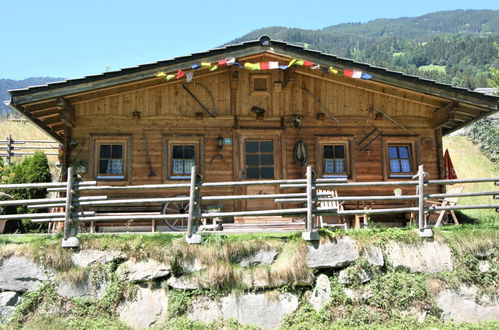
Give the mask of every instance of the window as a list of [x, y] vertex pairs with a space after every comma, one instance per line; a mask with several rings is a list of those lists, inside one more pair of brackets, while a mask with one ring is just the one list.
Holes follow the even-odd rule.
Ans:
[[410, 145], [388, 145], [388, 150], [390, 173], [391, 176], [400, 175], [407, 175], [412, 173], [411, 159], [410, 154]]
[[267, 91], [267, 79], [265, 78], [255, 78], [254, 81], [254, 91]]
[[270, 75], [266, 74], [252, 74], [250, 77], [251, 85], [250, 83], [251, 88], [250, 93], [251, 91], [251, 95], [269, 95], [270, 87], [271, 86], [270, 79]]
[[165, 179], [171, 179], [175, 180], [182, 179], [189, 179], [190, 177], [192, 167], [196, 165], [199, 174], [202, 170], [200, 162], [201, 156], [202, 138], [199, 136], [164, 136], [164, 149]]
[[129, 154], [131, 157], [131, 153], [129, 149], [131, 145], [130, 141], [131, 137], [127, 136], [97, 136], [92, 138], [93, 158], [91, 159], [93, 175], [94, 179], [107, 180], [125, 180], [129, 177], [130, 163]]
[[273, 179], [275, 176], [274, 169], [274, 144], [273, 140], [245, 140], [244, 147], [245, 145], [245, 170], [247, 179]]
[[384, 180], [392, 178], [396, 179], [399, 178], [411, 178], [415, 173], [419, 158], [418, 154], [419, 146], [418, 137], [399, 136], [395, 137], [387, 136], [383, 136], [382, 139], [383, 167]]
[[349, 153], [349, 138], [345, 137], [320, 137], [316, 137], [316, 166], [321, 177], [331, 178], [335, 177], [346, 178], [352, 178], [351, 156]]

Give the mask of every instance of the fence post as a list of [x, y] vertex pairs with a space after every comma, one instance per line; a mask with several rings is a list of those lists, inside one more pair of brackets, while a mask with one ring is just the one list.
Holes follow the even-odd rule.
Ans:
[[315, 179], [313, 176], [312, 167], [308, 165], [306, 175], [307, 184], [306, 187], [307, 203], [306, 208], [307, 206], [306, 225], [306, 231], [302, 233], [302, 238], [307, 241], [312, 241], [319, 240], [319, 235], [316, 229], [314, 228], [313, 223], [314, 200], [315, 190]]
[[12, 147], [12, 139], [10, 134], [6, 139], [7, 141], [7, 149], [6, 147], [7, 153], [7, 163], [10, 167], [11, 164], [12, 152], [13, 145]]
[[71, 217], [72, 213], [73, 185], [73, 168], [68, 166], [67, 173], [67, 179], [65, 208], [64, 223], [64, 229], [63, 236], [62, 247], [66, 247], [71, 248], [79, 246], [79, 241], [76, 235], [76, 227], [74, 227]]
[[196, 229], [193, 223], [195, 219], [200, 213], [200, 207], [199, 203], [200, 199], [200, 194], [201, 178], [197, 174], [197, 167], [193, 166], [191, 169], [191, 176], [189, 198], [189, 203], [188, 222], [186, 240], [188, 244], [199, 244], [203, 241], [201, 235], [195, 233]]
[[430, 228], [426, 228], [425, 217], [425, 209], [424, 211], [425, 203], [424, 186], [425, 182], [425, 178], [427, 174], [424, 171], [424, 165], [419, 165], [418, 172], [416, 176], [418, 179], [418, 227], [417, 231], [420, 237], [433, 237], [433, 232]]

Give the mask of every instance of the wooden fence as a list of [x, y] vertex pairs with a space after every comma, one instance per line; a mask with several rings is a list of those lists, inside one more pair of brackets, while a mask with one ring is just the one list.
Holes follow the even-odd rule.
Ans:
[[[183, 219], [187, 221], [186, 238], [189, 243], [197, 243], [202, 240], [196, 227], [201, 219], [207, 219], [242, 216], [273, 216], [277, 215], [300, 216], [305, 218], [303, 238], [307, 240], [318, 240], [317, 226], [313, 219], [318, 216], [331, 215], [343, 216], [352, 215], [400, 213], [417, 214], [418, 233], [423, 237], [431, 236], [432, 232], [425, 222], [425, 214], [434, 211], [466, 209], [486, 209], [493, 208], [499, 211], [499, 204], [475, 205], [425, 206], [428, 199], [455, 197], [478, 196], [494, 196], [495, 199], [499, 198], [499, 191], [434, 194], [425, 194], [425, 186], [430, 185], [441, 185], [461, 183], [492, 182], [499, 186], [499, 178], [468, 179], [456, 180], [427, 180], [423, 165], [419, 165], [418, 173], [411, 180], [382, 182], [347, 182], [343, 179], [315, 179], [311, 166], [307, 167], [306, 178], [291, 180], [272, 180], [221, 182], [203, 182], [202, 177], [198, 175], [196, 167], [192, 167], [190, 183], [145, 185], [133, 186], [97, 186], [95, 181], [80, 182], [74, 179], [72, 168], [68, 168], [67, 182], [0, 185], [0, 189], [46, 188], [50, 191], [64, 192], [66, 197], [56, 198], [0, 201], [0, 208], [9, 205], [27, 205], [31, 208], [57, 208], [62, 211], [51, 213], [37, 213], [0, 215], [0, 220], [8, 220], [29, 218], [34, 222], [64, 222], [63, 246], [73, 247], [79, 245], [76, 237], [79, 222], [146, 220], [162, 220]], [[178, 214], [100, 215], [93, 211], [84, 211], [83, 208], [104, 205], [129, 205], [147, 203], [168, 203], [171, 202], [188, 202], [187, 212]], [[205, 201], [250, 200], [253, 199], [272, 199], [277, 203], [303, 203], [305, 207], [264, 210], [224, 212], [220, 211], [210, 212], [201, 210], [201, 202]], [[317, 192], [318, 188], [331, 189], [342, 187], [367, 187], [370, 186], [415, 186], [415, 195], [394, 196], [347, 196], [331, 197], [330, 192]], [[293, 188], [305, 189], [304, 193], [288, 193], [259, 195], [202, 196], [202, 190], [217, 187], [230, 187], [275, 184], [282, 189]], [[148, 191], [156, 189], [180, 189], [189, 190], [186, 196], [158, 198], [109, 199], [104, 195], [80, 197], [80, 192], [85, 191], [134, 190], [139, 191]], [[406, 201], [413, 200], [416, 206], [393, 208], [341, 210], [337, 206], [339, 202], [352, 201]], [[321, 206], [322, 203], [331, 206]], [[326, 203], [331, 201], [337, 204]]]
[[33, 155], [35, 150], [42, 150], [47, 155], [58, 155], [58, 152], [54, 152], [54, 150], [59, 150], [59, 143], [55, 141], [51, 140], [14, 140], [10, 135], [6, 137], [6, 140], [0, 140], [0, 157], [5, 157], [9, 165], [11, 164], [14, 157], [21, 157], [27, 155]]

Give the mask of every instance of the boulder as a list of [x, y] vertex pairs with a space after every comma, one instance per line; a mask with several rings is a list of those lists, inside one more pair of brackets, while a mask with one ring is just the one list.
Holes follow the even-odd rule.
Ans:
[[152, 260], [135, 262], [136, 261], [129, 260], [119, 266], [117, 273], [119, 274], [120, 278], [130, 281], [135, 282], [141, 282], [163, 278], [169, 275], [171, 271], [171, 266], [151, 259]]
[[145, 287], [140, 287], [137, 291], [134, 299], [129, 301], [125, 301], [118, 306], [117, 311], [119, 319], [134, 329], [142, 329], [150, 327], [154, 324], [164, 322], [167, 316], [168, 297], [163, 289], [153, 289]]
[[339, 283], [346, 285], [350, 285], [354, 283], [365, 283], [369, 281], [374, 277], [373, 273], [367, 270], [360, 268], [358, 269], [345, 269], [340, 271], [338, 279]]
[[290, 293], [284, 293], [272, 295], [261, 293], [249, 293], [240, 295], [232, 294], [221, 299], [222, 319], [237, 319], [240, 323], [254, 325], [266, 329], [273, 329], [279, 327], [285, 316], [295, 311], [298, 307], [298, 296]]
[[427, 274], [453, 270], [451, 249], [446, 245], [438, 242], [424, 242], [420, 245], [409, 245], [392, 242], [387, 245], [387, 261], [394, 269], [405, 269], [412, 273], [425, 273]]
[[172, 276], [168, 279], [167, 283], [170, 287], [174, 289], [187, 290], [194, 290], [202, 288], [202, 286], [197, 279], [188, 276], [184, 276], [178, 277]]
[[197, 258], [192, 258], [194, 259], [187, 259], [183, 261], [181, 266], [182, 268], [183, 273], [189, 273], [203, 271], [207, 269], [207, 266], [203, 265]]
[[112, 251], [90, 250], [81, 250], [75, 253], [70, 257], [75, 265], [81, 267], [86, 267], [98, 264], [105, 264], [117, 260], [124, 260], [126, 257], [124, 253], [117, 251]]
[[463, 285], [456, 289], [446, 289], [440, 292], [436, 299], [437, 305], [442, 311], [441, 315], [443, 319], [458, 322], [468, 322], [475, 323], [493, 320], [498, 320], [499, 312], [499, 295], [497, 294], [493, 296], [481, 295], [476, 286], [469, 286]]
[[483, 273], [489, 272], [491, 269], [491, 263], [488, 261], [479, 261], [478, 266], [479, 271]]
[[13, 312], [15, 308], [22, 300], [22, 298], [20, 294], [16, 292], [8, 291], [4, 291], [6, 292], [0, 292], [0, 325], [6, 322]]
[[200, 321], [206, 323], [208, 323], [216, 320], [222, 318], [221, 302], [217, 301], [204, 296], [199, 296], [192, 299], [192, 303], [187, 312], [187, 317], [191, 320]]
[[375, 266], [382, 267], [384, 264], [384, 259], [383, 254], [381, 248], [380, 248], [376, 246], [369, 246], [369, 247], [365, 249], [364, 248], [363, 255], [369, 263]]
[[258, 250], [250, 256], [243, 258], [239, 261], [239, 263], [242, 267], [246, 267], [258, 265], [269, 265], [273, 263], [278, 253], [277, 250], [273, 249], [268, 249], [270, 250]]
[[325, 274], [320, 274], [317, 278], [315, 286], [311, 294], [309, 301], [316, 311], [320, 311], [328, 302], [330, 298], [331, 292], [331, 284], [329, 279]]
[[6, 291], [25, 292], [29, 292], [38, 288], [42, 283], [42, 281], [50, 280], [54, 275], [53, 271], [49, 271], [45, 269], [31, 260], [25, 257], [12, 256], [2, 261], [0, 268], [0, 290]]
[[62, 279], [58, 284], [56, 291], [58, 295], [68, 298], [84, 298], [97, 299], [102, 298], [106, 290], [108, 285], [107, 278], [106, 274], [98, 275], [100, 274], [92, 274], [93, 278], [89, 277], [85, 277], [81, 282], [75, 282], [69, 281]]
[[348, 237], [341, 237], [332, 242], [324, 243], [318, 243], [314, 245], [309, 245], [308, 247], [306, 261], [309, 268], [319, 269], [326, 268], [342, 268], [348, 265], [360, 257], [354, 240]]

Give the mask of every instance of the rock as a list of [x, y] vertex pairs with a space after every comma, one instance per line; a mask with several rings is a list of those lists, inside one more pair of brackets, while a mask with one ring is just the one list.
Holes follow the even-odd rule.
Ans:
[[173, 276], [168, 279], [167, 284], [171, 287], [175, 289], [188, 290], [193, 290], [202, 288], [202, 286], [198, 281], [191, 277], [185, 276], [177, 277]]
[[106, 274], [98, 275], [100, 274], [91, 273], [95, 278], [87, 277], [80, 282], [74, 282], [65, 280], [61, 280], [58, 285], [56, 289], [57, 294], [64, 297], [69, 298], [88, 298], [97, 299], [102, 298], [106, 290], [108, 285], [107, 278]]
[[380, 248], [376, 246], [370, 246], [363, 251], [363, 255], [369, 263], [375, 266], [382, 267], [384, 264], [384, 259], [383, 254], [381, 248]]
[[222, 318], [221, 303], [204, 296], [199, 296], [194, 298], [193, 298], [191, 306], [187, 309], [187, 316], [190, 320], [201, 321], [201, 322], [208, 323], [216, 320]]
[[119, 319], [134, 329], [142, 329], [147, 328], [157, 323], [164, 322], [167, 316], [168, 297], [163, 289], [155, 289], [140, 287], [137, 292], [134, 300], [130, 301], [126, 301], [119, 305], [117, 309], [117, 312]]
[[0, 292], [0, 325], [6, 322], [13, 312], [16, 306], [22, 301], [22, 297], [19, 293], [10, 291], [6, 291], [4, 292]]
[[207, 269], [207, 266], [203, 265], [197, 258], [192, 258], [194, 259], [188, 259], [183, 261], [182, 264], [182, 269], [183, 273], [190, 273], [194, 272], [203, 271]]
[[479, 251], [475, 253], [475, 256], [479, 259], [484, 259], [489, 258], [494, 255], [494, 249], [488, 249], [490, 250], [483, 251]]
[[75, 265], [81, 267], [86, 267], [91, 266], [97, 264], [105, 264], [117, 260], [124, 260], [126, 257], [124, 253], [117, 251], [112, 251], [90, 250], [81, 250], [78, 252], [73, 254], [71, 257], [72, 260]]
[[259, 250], [255, 252], [255, 253], [248, 257], [242, 258], [239, 262], [239, 264], [243, 267], [247, 267], [257, 265], [269, 265], [273, 263], [278, 253], [277, 250], [273, 249], [268, 249], [270, 250]]
[[449, 320], [457, 322], [470, 322], [475, 323], [498, 319], [499, 311], [499, 295], [491, 296], [480, 295], [476, 286], [467, 286], [463, 285], [457, 289], [446, 289], [440, 292], [436, 299], [437, 305], [442, 311], [442, 318], [445, 320]]
[[130, 281], [135, 282], [141, 282], [163, 278], [169, 275], [171, 271], [171, 266], [169, 265], [152, 260], [136, 262], [129, 260], [119, 266], [118, 271], [120, 278]]
[[309, 301], [316, 311], [319, 311], [326, 305], [330, 298], [331, 292], [331, 286], [329, 278], [325, 274], [320, 274], [317, 278], [316, 285], [313, 290]]
[[374, 276], [370, 271], [361, 268], [359, 269], [345, 269], [340, 271], [338, 279], [339, 283], [346, 285], [350, 285], [354, 283], [365, 283], [371, 280]]
[[25, 292], [29, 292], [38, 288], [42, 283], [42, 281], [50, 280], [54, 275], [53, 271], [49, 271], [25, 257], [12, 256], [4, 260], [0, 266], [0, 290], [6, 291]]
[[275, 288], [284, 286], [289, 285], [302, 287], [307, 286], [312, 286], [314, 281], [314, 276], [310, 273], [307, 278], [298, 278], [288, 279], [277, 277], [272, 277], [271, 272], [265, 271], [258, 269], [246, 270], [242, 272], [242, 282], [247, 289], [254, 289]]
[[286, 293], [276, 294], [276, 296], [271, 296], [268, 294], [258, 293], [249, 293], [240, 295], [232, 294], [221, 299], [222, 311], [222, 319], [228, 319], [233, 318], [244, 324], [251, 324], [266, 329], [273, 329], [279, 327], [285, 316], [295, 311], [298, 307], [298, 298], [296, 294]]
[[427, 274], [453, 270], [452, 257], [450, 248], [446, 245], [438, 242], [425, 242], [420, 245], [409, 245], [390, 242], [387, 247], [387, 261], [396, 269], [405, 269], [412, 273], [425, 273]]
[[346, 266], [357, 259], [359, 256], [355, 241], [348, 237], [340, 237], [335, 242], [323, 243], [308, 246], [306, 261], [309, 268], [321, 269], [322, 268], [342, 268]]
[[491, 265], [489, 261], [480, 261], [478, 264], [478, 268], [480, 272], [485, 273], [490, 271], [491, 267]]

